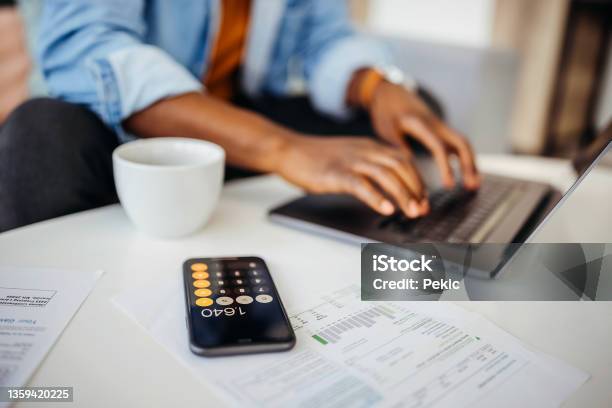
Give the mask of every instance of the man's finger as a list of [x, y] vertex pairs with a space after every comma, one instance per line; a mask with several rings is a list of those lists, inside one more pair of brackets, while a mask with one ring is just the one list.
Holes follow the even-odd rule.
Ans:
[[426, 189], [418, 171], [410, 159], [410, 157], [406, 157], [402, 152], [396, 151], [391, 148], [384, 148], [384, 150], [377, 152], [372, 152], [372, 160], [393, 170], [410, 190], [416, 199], [420, 201], [426, 199]]
[[403, 130], [391, 118], [378, 116], [374, 116], [373, 125], [374, 129], [381, 138], [397, 148], [406, 156], [410, 158], [414, 157], [412, 151], [406, 142]]
[[403, 130], [422, 143], [431, 153], [441, 173], [442, 181], [447, 188], [453, 187], [455, 182], [453, 172], [450, 163], [448, 153], [443, 143], [435, 132], [431, 130], [424, 120], [414, 116], [408, 116], [400, 118], [399, 123]]
[[436, 121], [434, 125], [447, 144], [457, 153], [462, 171], [464, 183], [465, 187], [469, 189], [475, 189], [479, 187], [480, 183], [480, 177], [476, 166], [474, 153], [469, 143], [465, 138], [449, 127], [440, 121]]
[[393, 171], [385, 167], [375, 163], [365, 162], [360, 162], [355, 165], [354, 170], [360, 174], [375, 182], [380, 188], [392, 198], [406, 216], [410, 218], [415, 218], [421, 215], [420, 212], [419, 202], [413, 194], [400, 180]]
[[342, 186], [343, 184], [342, 192], [350, 194], [354, 196], [375, 211], [383, 215], [391, 215], [395, 210], [393, 204], [383, 196], [383, 194], [378, 191], [367, 178], [356, 174], [349, 174], [343, 177]]

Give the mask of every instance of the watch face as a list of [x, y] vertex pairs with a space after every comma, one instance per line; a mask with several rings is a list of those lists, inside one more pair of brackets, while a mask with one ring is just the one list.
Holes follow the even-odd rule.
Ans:
[[390, 66], [385, 68], [384, 73], [385, 79], [394, 84], [401, 85], [404, 83], [405, 77], [402, 71], [398, 68], [394, 66]]
[[411, 77], [404, 74], [402, 70], [396, 66], [391, 65], [389, 66], [378, 67], [376, 68], [387, 81], [393, 84], [399, 85], [403, 86], [408, 89], [415, 89], [417, 85], [415, 80]]

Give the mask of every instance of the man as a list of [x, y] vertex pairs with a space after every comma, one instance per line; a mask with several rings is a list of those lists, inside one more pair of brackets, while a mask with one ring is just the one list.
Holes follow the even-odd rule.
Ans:
[[[0, 139], [0, 230], [115, 201], [110, 155], [116, 144], [137, 137], [180, 136], [210, 140], [226, 149], [228, 164], [253, 171], [275, 173], [312, 193], [350, 193], [377, 212], [387, 215], [399, 210], [412, 219], [427, 214], [429, 207], [426, 192], [404, 137], [412, 137], [431, 151], [446, 186], [450, 187], [456, 182], [448, 159], [452, 154], [458, 157], [466, 189], [476, 189], [480, 183], [471, 149], [466, 139], [445, 125], [412, 90], [405, 87], [383, 46], [351, 29], [344, 1], [314, 0], [46, 0], [39, 35], [39, 59], [51, 94], [68, 103], [51, 100], [32, 101], [18, 109], [4, 127]], [[367, 112], [379, 140], [356, 137], [317, 138], [281, 125], [239, 105], [261, 106], [261, 101], [288, 98], [302, 83], [311, 104], [320, 115], [346, 121], [361, 110]], [[75, 104], [87, 106], [95, 116]], [[306, 117], [310, 108], [301, 106]]]

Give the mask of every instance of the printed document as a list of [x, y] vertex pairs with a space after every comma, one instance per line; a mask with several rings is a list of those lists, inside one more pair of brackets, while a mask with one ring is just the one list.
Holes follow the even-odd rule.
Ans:
[[447, 302], [361, 302], [357, 286], [340, 288], [303, 305], [286, 305], [297, 337], [296, 347], [289, 352], [219, 358], [203, 358], [190, 353], [185, 322], [182, 287], [178, 281], [157, 290], [129, 291], [115, 299], [116, 304], [141, 325], [179, 360], [210, 386], [231, 406], [283, 407], [292, 406], [342, 408], [368, 406], [395, 407], [517, 407], [556, 407], [589, 378], [587, 374], [556, 359], [530, 349], [520, 341], [478, 315]]
[[20, 387], [25, 385], [30, 377], [90, 292], [102, 272], [83, 272], [39, 269], [7, 268], [1, 267], [0, 272], [0, 386]]

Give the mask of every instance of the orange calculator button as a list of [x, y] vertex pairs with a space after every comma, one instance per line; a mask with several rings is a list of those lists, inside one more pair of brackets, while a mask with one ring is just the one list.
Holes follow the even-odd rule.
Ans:
[[194, 291], [195, 296], [200, 297], [209, 297], [212, 293], [212, 291], [210, 289], [202, 288]]
[[208, 265], [204, 263], [196, 263], [191, 265], [191, 270], [194, 271], [199, 272], [203, 272], [208, 270]]
[[199, 298], [195, 301], [196, 305], [197, 305], [201, 307], [205, 307], [209, 306], [213, 304], [213, 300], [209, 298]]
[[196, 280], [206, 279], [209, 277], [209, 273], [205, 272], [193, 272], [192, 274], [192, 278]]
[[206, 280], [196, 280], [193, 282], [193, 286], [197, 288], [207, 288], [211, 285], [210, 281]]

